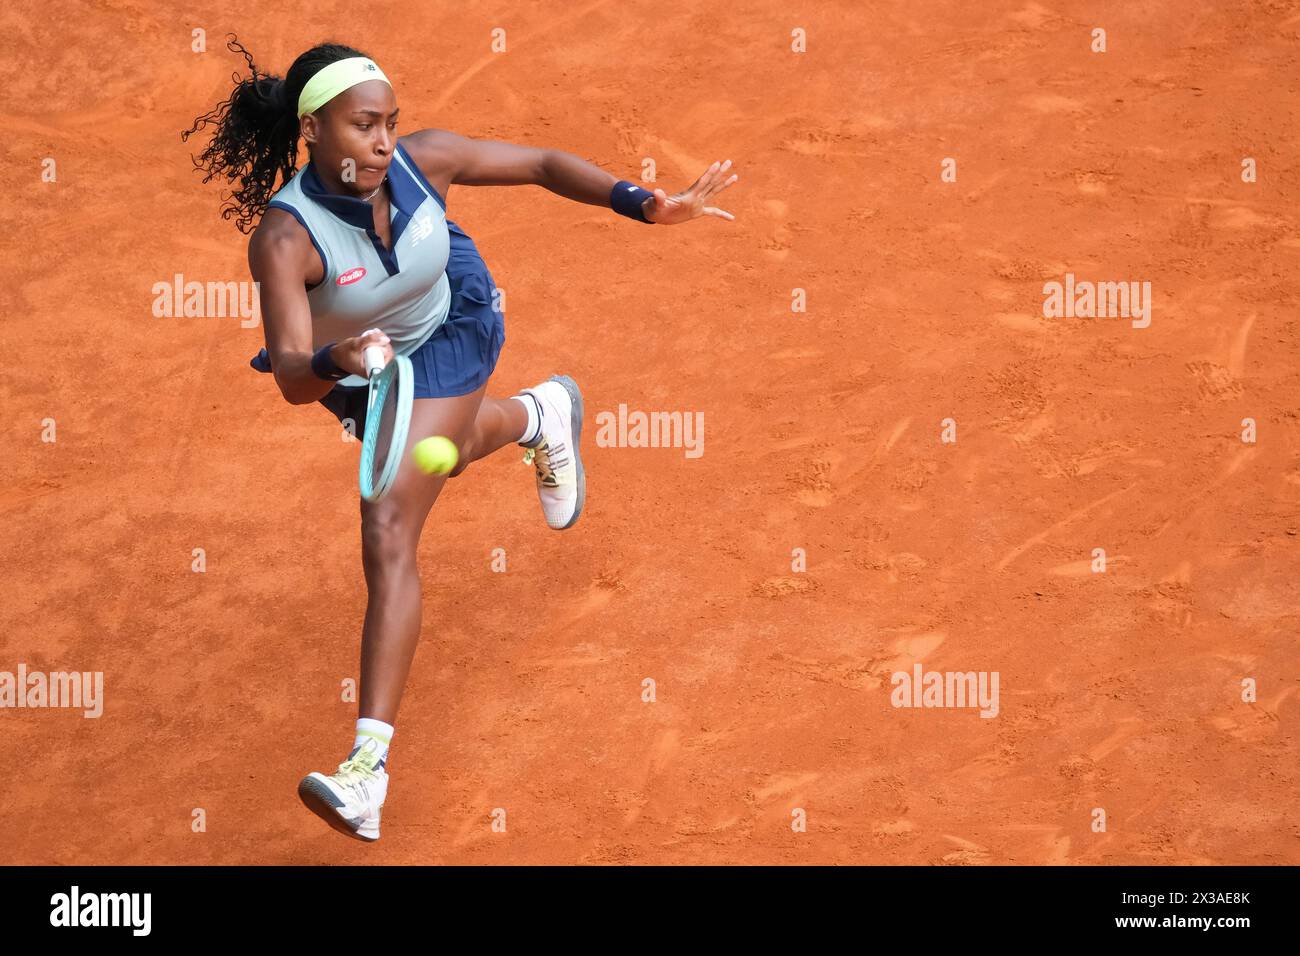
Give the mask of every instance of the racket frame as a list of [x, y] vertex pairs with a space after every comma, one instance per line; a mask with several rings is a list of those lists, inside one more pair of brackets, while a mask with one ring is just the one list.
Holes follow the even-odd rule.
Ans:
[[[361, 451], [358, 476], [361, 495], [368, 501], [375, 502], [386, 496], [395, 481], [404, 456], [413, 405], [413, 372], [410, 359], [403, 355], [394, 355], [393, 360], [385, 366], [376, 378], [372, 378], [368, 399], [369, 403]], [[388, 454], [377, 482], [373, 477], [373, 465], [384, 403], [393, 387], [397, 389], [396, 406]], [[390, 452], [393, 447], [398, 448], [395, 454]]]

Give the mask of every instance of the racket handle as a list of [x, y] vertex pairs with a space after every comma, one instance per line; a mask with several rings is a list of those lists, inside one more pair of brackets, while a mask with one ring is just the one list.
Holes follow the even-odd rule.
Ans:
[[377, 346], [367, 346], [363, 352], [363, 357], [368, 376], [373, 376], [384, 367], [385, 363], [383, 348]]

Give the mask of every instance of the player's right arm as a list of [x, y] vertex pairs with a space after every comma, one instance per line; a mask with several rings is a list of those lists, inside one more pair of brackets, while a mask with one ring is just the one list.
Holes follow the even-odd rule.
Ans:
[[[248, 253], [250, 271], [258, 287], [266, 346], [276, 382], [286, 400], [292, 404], [310, 404], [324, 397], [334, 387], [334, 382], [317, 377], [312, 369], [313, 343], [311, 313], [306, 288], [323, 280], [323, 266], [306, 231], [289, 213], [273, 208], [268, 210], [251, 238]], [[384, 349], [386, 362], [392, 358], [391, 344], [384, 333], [371, 330], [360, 336], [343, 339], [333, 345], [330, 354], [336, 364], [351, 374], [366, 375], [363, 351], [366, 346], [379, 345]]]

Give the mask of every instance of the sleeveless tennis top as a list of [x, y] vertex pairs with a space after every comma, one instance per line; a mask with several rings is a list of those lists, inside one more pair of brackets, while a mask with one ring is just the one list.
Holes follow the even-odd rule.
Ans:
[[[374, 230], [373, 206], [358, 198], [328, 193], [310, 162], [274, 195], [268, 205], [291, 213], [308, 233], [325, 269], [322, 281], [307, 291], [313, 326], [313, 349], [376, 327], [387, 334], [396, 353], [410, 356], [447, 319], [452, 297], [446, 270], [449, 253], [449, 237], [444, 200], [427, 181], [400, 142], [395, 147], [387, 176], [390, 196], [391, 252]], [[341, 380], [343, 385], [362, 385], [366, 380], [354, 375]]]

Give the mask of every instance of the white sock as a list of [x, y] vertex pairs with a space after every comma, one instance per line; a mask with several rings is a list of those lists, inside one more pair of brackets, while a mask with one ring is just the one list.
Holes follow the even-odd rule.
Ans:
[[527, 424], [522, 435], [516, 442], [521, 445], [528, 445], [534, 443], [540, 437], [541, 423], [540, 407], [537, 401], [531, 394], [524, 393], [511, 397], [523, 404], [527, 412], [528, 418]]
[[379, 766], [384, 768], [394, 730], [393, 726], [381, 721], [370, 718], [359, 718], [356, 723], [356, 730], [353, 748], [353, 754], [366, 742], [372, 740], [378, 744]]

